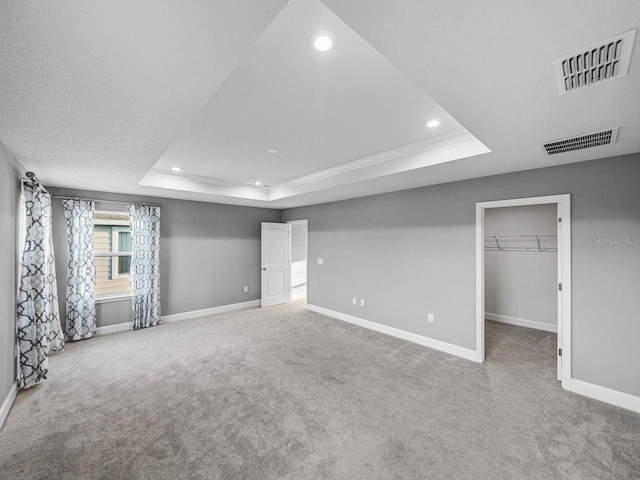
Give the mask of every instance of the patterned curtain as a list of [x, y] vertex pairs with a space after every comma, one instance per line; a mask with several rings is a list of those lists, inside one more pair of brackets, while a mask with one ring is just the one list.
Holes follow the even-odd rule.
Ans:
[[161, 320], [160, 287], [159, 253], [160, 249], [160, 207], [145, 205], [131, 205], [129, 208], [131, 219], [132, 251], [131, 270], [131, 284], [133, 295], [132, 303], [133, 313], [133, 330], [157, 325]]
[[96, 327], [95, 298], [95, 288], [96, 276], [94, 256], [94, 203], [90, 201], [71, 199], [63, 201], [66, 223], [69, 254], [66, 308], [67, 317], [66, 328], [67, 339], [73, 341], [91, 338], [95, 335]]
[[39, 185], [25, 191], [26, 235], [22, 260], [17, 302], [17, 341], [19, 352], [20, 367], [18, 372], [19, 388], [23, 389], [28, 388], [47, 378], [48, 368], [48, 357], [52, 351], [58, 351], [64, 349], [64, 340], [59, 317], [54, 255], [51, 228], [51, 198], [44, 188]]

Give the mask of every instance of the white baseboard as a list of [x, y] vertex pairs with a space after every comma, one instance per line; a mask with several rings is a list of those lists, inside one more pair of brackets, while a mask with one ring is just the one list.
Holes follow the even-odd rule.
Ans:
[[127, 323], [122, 323], [108, 326], [98, 327], [96, 329], [95, 335], [97, 336], [115, 333], [125, 331], [132, 330], [133, 326], [133, 322], [125, 322]]
[[261, 306], [261, 299], [250, 301], [226, 305], [193, 311], [170, 315], [162, 316], [162, 323], [167, 323], [215, 315], [250, 308]]
[[18, 389], [16, 381], [14, 382], [5, 399], [0, 408], [0, 428], [2, 428], [16, 397]]
[[485, 319], [507, 324], [519, 326], [541, 330], [546, 331], [557, 333], [557, 325], [553, 325], [531, 320], [521, 319], [520, 318], [507, 316], [490, 313], [485, 313]]
[[373, 322], [353, 316], [314, 305], [308, 304], [306, 309], [325, 315], [378, 332], [392, 336], [418, 344], [477, 362], [479, 362], [477, 351], [473, 350], [423, 336], [381, 324]]
[[[250, 301], [193, 311], [163, 316], [161, 318], [161, 323], [168, 323], [185, 320], [220, 314], [238, 310], [260, 306], [261, 300]], [[131, 330], [133, 326], [133, 322], [127, 322], [108, 326], [100, 327], [96, 328], [96, 336]]]
[[640, 413], [640, 397], [621, 392], [572, 378], [571, 381], [571, 391], [575, 393], [595, 399], [604, 402], [623, 408]]

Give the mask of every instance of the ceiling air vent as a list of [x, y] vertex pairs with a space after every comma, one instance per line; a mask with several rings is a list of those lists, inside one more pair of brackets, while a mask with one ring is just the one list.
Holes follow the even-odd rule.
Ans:
[[541, 146], [548, 155], [552, 155], [562, 153], [589, 148], [602, 145], [606, 145], [615, 143], [617, 136], [619, 127], [616, 128], [588, 134], [576, 137], [561, 139], [546, 143]]
[[555, 60], [552, 63], [556, 78], [558, 90], [560, 95], [606, 80], [623, 76], [627, 74], [636, 32], [635, 29], [603, 42], [581, 50]]

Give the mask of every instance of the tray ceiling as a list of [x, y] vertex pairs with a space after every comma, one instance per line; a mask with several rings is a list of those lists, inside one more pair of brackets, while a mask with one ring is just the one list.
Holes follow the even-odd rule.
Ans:
[[[558, 96], [552, 61], [640, 26], [640, 5], [632, 0], [619, 1], [614, 10], [603, 0], [586, 10], [578, 0], [563, 2], [388, 2], [381, 0], [267, 0], [240, 2], [234, 0], [169, 2], [141, 1], [44, 2], [11, 0], [0, 3], [0, 139], [27, 169], [34, 170], [46, 185], [267, 207], [285, 208], [508, 172], [595, 159], [640, 151], [640, 74], [640, 49], [635, 44], [630, 53], [628, 75]], [[577, 136], [619, 126], [616, 143], [549, 157], [538, 146], [553, 139]], [[326, 32], [335, 40], [332, 50], [318, 53], [311, 44], [317, 32]], [[430, 130], [424, 123], [435, 117], [442, 123]]]

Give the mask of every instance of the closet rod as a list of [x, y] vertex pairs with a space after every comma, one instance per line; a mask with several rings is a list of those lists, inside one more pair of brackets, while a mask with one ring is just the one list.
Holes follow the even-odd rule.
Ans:
[[111, 203], [126, 204], [131, 205], [133, 204], [149, 206], [156, 206], [160, 207], [163, 204], [149, 203], [143, 202], [123, 201], [113, 200], [95, 199], [89, 198], [77, 197], [58, 195], [51, 195], [52, 198], [64, 199], [69, 200], [79, 200], [100, 202]]

